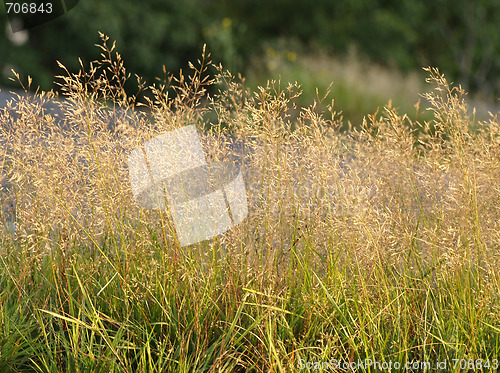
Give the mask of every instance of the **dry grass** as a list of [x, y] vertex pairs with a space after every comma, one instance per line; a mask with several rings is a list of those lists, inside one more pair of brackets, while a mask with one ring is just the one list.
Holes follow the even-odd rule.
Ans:
[[[432, 120], [432, 115], [424, 109], [421, 94], [430, 92], [436, 87], [425, 83], [426, 73], [414, 71], [403, 73], [396, 67], [382, 66], [366, 60], [353, 47], [345, 57], [330, 55], [320, 50], [302, 54], [297, 54], [283, 45], [275, 49], [268, 48], [265, 55], [254, 60], [247, 76], [247, 82], [252, 87], [264, 84], [270, 77], [281, 81], [283, 85], [292, 82], [299, 82], [303, 93], [298, 100], [301, 106], [309, 106], [316, 97], [318, 91], [322, 94], [330, 89], [335, 101], [336, 112], [342, 112], [344, 128], [352, 127], [359, 128], [362, 122], [363, 117], [370, 113], [380, 110], [390, 102], [415, 121]], [[500, 109], [497, 98], [489, 97], [477, 93], [467, 100], [470, 105], [469, 114], [473, 116], [472, 107], [476, 109], [474, 116], [479, 120], [490, 120], [489, 112], [496, 114], [500, 113]]]
[[332, 56], [320, 51], [308, 54], [298, 55], [286, 49], [278, 49], [268, 48], [266, 56], [253, 62], [252, 67], [248, 75], [248, 81], [253, 86], [265, 82], [270, 76], [284, 83], [293, 82], [299, 82], [303, 93], [298, 100], [302, 106], [309, 106], [317, 96], [316, 91], [322, 93], [330, 90], [335, 101], [336, 111], [342, 112], [344, 129], [349, 126], [359, 128], [363, 118], [366, 114], [376, 112], [377, 108], [382, 109], [391, 99], [393, 105], [399, 108], [414, 120], [422, 120], [431, 118], [424, 111], [416, 110], [415, 105], [420, 99], [419, 93], [432, 90], [424, 81], [425, 74], [415, 72], [403, 74], [396, 68], [388, 68], [366, 61], [353, 48], [346, 57]]
[[[41, 103], [52, 98], [52, 93], [40, 94], [41, 102], [21, 98], [13, 109], [0, 112], [3, 222], [8, 229], [1, 230], [0, 365], [3, 371], [152, 371], [293, 371], [301, 358], [310, 361], [371, 359], [404, 362], [452, 359], [496, 359], [499, 353], [500, 182], [500, 126], [497, 118], [478, 124], [469, 117], [464, 91], [451, 87], [436, 69], [428, 69], [429, 79], [438, 89], [424, 95], [435, 120], [417, 124], [390, 107], [366, 118], [361, 129], [340, 133], [343, 122], [332, 106], [322, 113], [318, 102], [296, 113], [300, 87], [271, 82], [253, 92], [220, 67], [210, 79], [213, 67], [205, 54], [189, 76], [171, 77], [148, 90], [154, 95], [143, 112], [134, 111], [137, 98], [127, 96], [123, 87], [128, 76], [119, 57], [104, 38], [102, 60], [60, 78], [66, 100], [60, 101], [65, 125], [43, 112]], [[167, 213], [140, 209], [135, 205], [130, 189], [126, 159], [130, 151], [154, 136], [188, 124], [197, 124], [210, 161], [238, 161], [245, 174], [250, 209], [248, 219], [221, 237], [185, 248], [179, 248]], [[211, 129], [204, 133], [207, 118], [212, 118]]]

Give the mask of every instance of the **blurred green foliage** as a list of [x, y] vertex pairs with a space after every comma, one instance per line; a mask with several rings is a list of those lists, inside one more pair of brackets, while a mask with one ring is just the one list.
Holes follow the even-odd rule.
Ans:
[[[77, 69], [79, 56], [85, 63], [98, 57], [99, 50], [93, 46], [99, 42], [98, 30], [115, 40], [130, 72], [143, 76], [149, 83], [163, 74], [162, 65], [171, 73], [186, 67], [188, 61], [197, 59], [205, 42], [215, 59], [231, 70], [244, 73], [256, 56], [264, 54], [266, 47], [283, 40], [293, 43], [301, 53], [320, 49], [332, 54], [342, 55], [354, 46], [359, 53], [378, 63], [408, 71], [429, 65], [437, 66], [452, 79], [460, 83], [470, 90], [479, 90], [491, 95], [500, 93], [500, 2], [496, 0], [276, 0], [269, 1], [259, 0], [149, 0], [141, 2], [129, 0], [82, 0], [72, 11], [57, 20], [29, 31], [29, 40], [26, 44], [17, 46], [11, 42], [3, 31], [0, 36], [0, 84], [6, 85], [11, 66], [25, 77], [28, 73], [33, 76], [35, 83], [45, 89], [51, 88], [53, 76], [61, 72], [55, 61], [59, 60], [70, 69]], [[3, 25], [7, 25], [7, 19], [3, 11]]]

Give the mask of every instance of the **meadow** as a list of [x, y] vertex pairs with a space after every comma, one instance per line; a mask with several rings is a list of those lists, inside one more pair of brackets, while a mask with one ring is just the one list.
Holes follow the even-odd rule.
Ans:
[[[433, 68], [426, 68], [430, 88], [422, 94], [419, 110], [430, 112], [430, 119], [420, 122], [389, 104], [363, 117], [361, 124], [348, 132], [327, 88], [319, 92], [310, 106], [300, 106], [301, 85], [271, 81], [255, 89], [247, 89], [244, 80], [213, 64], [206, 52], [185, 74], [167, 75], [150, 87], [137, 78], [137, 90], [150, 92], [146, 104], [127, 94], [124, 86], [133, 81], [113, 43], [103, 36], [101, 59], [73, 73], [63, 68], [59, 80], [65, 101], [60, 101], [61, 119], [43, 110], [43, 103], [55, 98], [54, 92], [37, 92], [37, 100], [20, 98], [13, 108], [0, 110], [1, 171], [0, 290], [0, 372], [262, 372], [333, 371], [334, 362], [350, 363], [353, 371], [381, 371], [376, 367], [354, 363], [369, 360], [392, 365], [391, 372], [410, 364], [408, 371], [495, 371], [500, 355], [500, 122], [496, 116], [479, 122], [468, 107], [466, 93]], [[238, 162], [244, 174], [250, 213], [242, 223], [215, 239], [180, 248], [167, 211], [141, 209], [134, 202], [128, 177], [127, 158], [130, 151], [159, 134], [190, 124], [198, 126], [208, 160]], [[247, 151], [242, 154], [233, 143], [244, 143]], [[439, 370], [436, 362], [447, 362], [446, 370]]]

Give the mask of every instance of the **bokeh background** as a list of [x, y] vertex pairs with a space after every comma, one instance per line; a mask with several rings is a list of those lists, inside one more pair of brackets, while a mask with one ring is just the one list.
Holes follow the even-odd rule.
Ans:
[[364, 114], [373, 112], [390, 99], [404, 112], [411, 112], [425, 86], [422, 66], [436, 66], [452, 81], [468, 90], [482, 113], [498, 111], [500, 91], [500, 2], [496, 0], [240, 0], [146, 0], [82, 0], [73, 10], [56, 20], [28, 31], [12, 34], [3, 2], [0, 6], [0, 88], [19, 88], [19, 82], [11, 82], [13, 68], [25, 82], [29, 74], [33, 79], [32, 90], [39, 85], [43, 90], [58, 89], [53, 77], [62, 73], [56, 61], [60, 61], [71, 71], [79, 70], [79, 57], [85, 65], [98, 58], [101, 51], [94, 44], [100, 43], [99, 30], [115, 41], [129, 72], [141, 76], [150, 84], [163, 75], [163, 65], [167, 72], [176, 73], [198, 58], [205, 43], [213, 59], [234, 73], [242, 73], [249, 88], [254, 88], [270, 79], [299, 82], [303, 89], [302, 103], [307, 104], [316, 96], [316, 87], [323, 93], [333, 81], [332, 94], [347, 120], [359, 122]]

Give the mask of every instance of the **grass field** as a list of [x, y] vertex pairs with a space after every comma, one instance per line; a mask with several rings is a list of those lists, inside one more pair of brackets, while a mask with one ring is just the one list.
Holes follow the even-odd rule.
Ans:
[[[466, 371], [494, 372], [500, 357], [500, 125], [497, 117], [481, 123], [470, 117], [464, 91], [450, 85], [436, 69], [426, 70], [434, 90], [424, 94], [420, 110], [428, 108], [434, 119], [419, 124], [390, 106], [367, 115], [361, 128], [343, 133], [341, 117], [325, 103], [299, 107], [300, 87], [272, 82], [252, 92], [227, 72], [213, 68], [205, 55], [188, 75], [165, 80], [149, 90], [155, 95], [143, 114], [129, 115], [127, 110], [109, 110], [110, 104], [123, 109], [133, 107], [136, 101], [123, 90], [127, 76], [121, 60], [104, 39], [102, 60], [59, 78], [67, 100], [61, 108], [68, 122], [64, 129], [40, 110], [40, 101], [21, 100], [14, 111], [0, 111], [2, 190], [2, 217], [0, 268], [0, 372], [260, 372], [333, 371], [337, 363], [351, 364], [351, 371], [376, 372], [392, 363], [390, 371]], [[127, 156], [132, 149], [161, 133], [192, 123], [203, 129], [211, 118], [211, 132], [202, 132], [209, 160], [234, 161], [234, 149], [223, 143], [227, 132], [251, 148], [242, 161], [250, 209], [247, 219], [232, 230], [212, 240], [182, 248], [176, 243], [174, 228], [166, 211], [140, 209], [133, 200], [128, 179]], [[349, 156], [348, 173], [341, 173], [341, 158]], [[121, 123], [113, 132], [107, 127], [110, 120]], [[50, 92], [40, 99], [50, 100]]]

